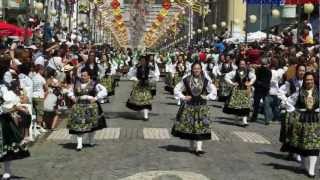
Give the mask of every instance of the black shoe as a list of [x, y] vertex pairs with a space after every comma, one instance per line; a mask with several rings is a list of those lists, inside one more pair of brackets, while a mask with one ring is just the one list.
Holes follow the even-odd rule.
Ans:
[[205, 152], [201, 150], [202, 151], [196, 151], [198, 150], [194, 151], [194, 153], [195, 155], [200, 157], [201, 155], [205, 154]]
[[96, 146], [96, 144], [88, 144], [87, 146], [90, 148], [92, 148]]
[[144, 121], [149, 121], [149, 118], [143, 118]]
[[257, 121], [257, 117], [251, 117], [250, 122], [256, 122]]
[[78, 152], [82, 151], [82, 148], [78, 148], [76, 149]]
[[315, 179], [316, 175], [313, 175], [307, 174], [308, 177], [314, 179]]
[[245, 128], [249, 126], [249, 124], [241, 124], [241, 127]]

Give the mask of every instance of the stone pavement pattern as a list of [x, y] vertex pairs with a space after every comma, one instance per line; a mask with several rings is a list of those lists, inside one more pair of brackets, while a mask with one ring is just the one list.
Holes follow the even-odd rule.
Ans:
[[13, 162], [14, 175], [33, 180], [145, 180], [225, 180], [299, 180], [308, 179], [299, 169], [299, 163], [285, 160], [287, 155], [279, 152], [280, 146], [278, 142], [279, 126], [275, 124], [268, 126], [258, 123], [251, 124], [248, 128], [239, 127], [233, 117], [222, 113], [222, 104], [218, 102], [209, 103], [212, 109], [212, 140], [204, 142], [204, 149], [206, 153], [201, 158], [190, 153], [188, 149], [189, 142], [175, 138], [170, 135], [170, 129], [178, 109], [172, 96], [163, 91], [163, 82], [158, 83], [158, 91], [153, 104], [153, 109], [148, 122], [141, 120], [142, 115], [127, 109], [125, 104], [130, 92], [132, 83], [127, 81], [121, 81], [120, 86], [116, 90], [116, 94], [111, 103], [103, 105], [103, 109], [108, 117], [107, 121], [110, 128], [97, 132], [95, 138], [97, 142], [97, 146], [93, 148], [86, 147], [80, 152], [75, 152], [75, 138], [69, 135], [64, 121], [61, 125], [60, 129], [39, 140], [31, 149], [32, 157], [22, 160]]

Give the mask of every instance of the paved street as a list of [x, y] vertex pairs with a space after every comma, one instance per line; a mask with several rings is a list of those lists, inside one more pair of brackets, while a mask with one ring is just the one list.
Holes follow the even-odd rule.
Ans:
[[178, 108], [173, 97], [163, 90], [163, 82], [158, 83], [158, 93], [154, 100], [152, 113], [148, 122], [140, 120], [142, 115], [127, 109], [125, 105], [131, 89], [131, 82], [121, 80], [120, 85], [116, 90], [116, 94], [111, 103], [103, 106], [107, 117], [109, 128], [96, 133], [97, 146], [93, 148], [86, 147], [80, 152], [75, 152], [75, 139], [68, 134], [64, 121], [58, 130], [41, 138], [31, 149], [32, 157], [13, 163], [14, 175], [32, 180], [125, 180], [143, 179], [166, 180], [180, 180], [184, 179], [197, 180], [204, 180], [208, 179], [217, 180], [295, 180], [308, 179], [299, 169], [299, 164], [295, 162], [286, 160], [286, 155], [279, 152], [280, 145], [278, 141], [280, 125], [274, 124], [266, 126], [259, 122], [252, 124], [247, 128], [238, 127], [232, 116], [228, 116], [222, 113], [221, 103], [211, 102], [213, 126], [212, 140], [204, 143], [204, 149], [207, 153], [199, 158], [188, 151], [189, 142], [171, 137], [170, 130]]

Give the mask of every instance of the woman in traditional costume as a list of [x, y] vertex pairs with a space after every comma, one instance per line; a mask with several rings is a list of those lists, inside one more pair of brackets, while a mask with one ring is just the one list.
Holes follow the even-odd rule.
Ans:
[[103, 66], [105, 74], [104, 78], [101, 79], [101, 84], [105, 86], [107, 90], [108, 94], [108, 96], [113, 96], [115, 93], [115, 81], [113, 77], [116, 73], [116, 68], [109, 60], [106, 55], [103, 55], [101, 63], [102, 67]]
[[147, 58], [143, 55], [140, 59], [140, 61], [136, 66], [131, 68], [128, 74], [129, 79], [137, 81], [138, 82], [135, 82], [129, 98], [126, 105], [129, 109], [131, 109], [135, 111], [143, 111], [143, 116], [144, 120], [148, 120], [149, 118], [148, 114], [151, 109], [152, 111], [152, 99], [153, 99], [150, 86], [149, 83], [149, 77], [153, 75], [150, 72], [152, 68], [149, 63]]
[[242, 118], [242, 126], [244, 127], [248, 126], [248, 122], [247, 121], [250, 111], [252, 105], [251, 104], [251, 87], [255, 81], [256, 77], [254, 73], [249, 70], [246, 66], [246, 64], [245, 60], [239, 60], [238, 69], [230, 72], [225, 75], [225, 81], [231, 85], [233, 86], [233, 88], [230, 95], [228, 100], [226, 101], [225, 106], [223, 109], [223, 112], [229, 114], [233, 114], [241, 118]]
[[7, 88], [1, 80], [0, 87], [0, 98], [1, 102], [0, 117], [0, 137], [0, 161], [4, 163], [4, 173], [1, 179], [10, 179], [11, 175], [11, 170], [10, 166], [12, 160], [22, 159], [31, 156], [27, 148], [28, 141], [28, 130], [31, 123], [31, 116], [27, 106], [26, 107], [23, 103], [27, 101], [27, 98], [19, 97], [20, 93], [19, 94], [18, 80], [13, 80], [10, 89]]
[[225, 81], [225, 75], [230, 72], [237, 69], [237, 68], [232, 62], [229, 55], [225, 56], [224, 55], [220, 55], [220, 63], [214, 73], [218, 78], [219, 82], [218, 95], [219, 101], [226, 101], [229, 96], [232, 89], [232, 85], [231, 85]]
[[197, 62], [191, 66], [192, 73], [184, 78], [178, 83], [174, 90], [176, 97], [183, 100], [183, 101], [177, 114], [176, 120], [172, 129], [172, 135], [179, 138], [184, 139], [190, 140], [191, 151], [198, 155], [205, 153], [202, 148], [202, 141], [211, 139], [210, 115], [209, 114], [210, 110], [207, 104], [208, 100], [216, 100], [217, 91], [215, 87], [209, 79], [203, 74], [201, 63]]
[[315, 176], [315, 168], [317, 160], [319, 155], [320, 149], [320, 127], [319, 98], [320, 100], [319, 92], [316, 86], [315, 80], [315, 76], [313, 73], [307, 72], [304, 77], [303, 84], [302, 88], [297, 92], [290, 96], [286, 102], [287, 110], [290, 114], [289, 115], [289, 120], [291, 123], [291, 127], [289, 133], [291, 134], [289, 142], [289, 152], [299, 154], [303, 157], [302, 162], [303, 169], [307, 171], [307, 175], [312, 178], [316, 177]]
[[105, 87], [93, 81], [91, 77], [92, 73], [90, 69], [85, 68], [81, 70], [81, 81], [76, 81], [74, 88], [68, 95], [76, 104], [72, 107], [70, 118], [67, 126], [70, 134], [73, 134], [77, 136], [77, 150], [81, 152], [83, 145], [82, 146], [83, 135], [88, 133], [89, 145], [94, 147], [94, 139], [95, 131], [102, 129], [107, 127], [105, 118], [104, 118], [102, 109], [100, 105], [99, 101], [107, 96], [107, 91]]
[[288, 132], [289, 129], [291, 129], [291, 123], [289, 120], [289, 114], [286, 110], [285, 105], [288, 98], [289, 97], [300, 90], [302, 86], [303, 82], [303, 78], [306, 72], [306, 68], [305, 65], [301, 64], [296, 66], [296, 76], [289, 80], [284, 83], [280, 88], [278, 96], [281, 101], [281, 109], [282, 107], [281, 116], [281, 122], [280, 137], [279, 139], [282, 144], [281, 148], [281, 152], [289, 152], [289, 158], [291, 158], [299, 162], [301, 162], [301, 156], [297, 154], [291, 153], [289, 151], [289, 143], [291, 136]]

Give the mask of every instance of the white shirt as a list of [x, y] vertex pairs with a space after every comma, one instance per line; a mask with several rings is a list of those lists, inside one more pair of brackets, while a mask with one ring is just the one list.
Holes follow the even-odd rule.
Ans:
[[[94, 99], [99, 100], [97, 101], [104, 99], [108, 94], [107, 90], [104, 86], [100, 84], [96, 84], [95, 89], [95, 90], [97, 93], [97, 95], [96, 96], [84, 95], [80, 97], [80, 99], [85, 100], [85, 99], [89, 100]], [[68, 97], [75, 98], [74, 91], [74, 89], [72, 88], [70, 88], [68, 93]], [[81, 86], [81, 88], [85, 88], [88, 84], [89, 83], [82, 83]]]
[[12, 73], [16, 72], [15, 71], [11, 69], [9, 69], [9, 70], [5, 72], [3, 79], [7, 84], [10, 84], [13, 80]]
[[42, 75], [38, 73], [35, 73], [31, 75], [31, 78], [33, 82], [33, 93], [32, 97], [35, 98], [44, 98], [44, 85], [46, 84], [46, 80], [45, 79]]
[[[234, 70], [230, 72], [225, 75], [225, 81], [230, 84], [233, 85], [234, 85], [233, 79], [235, 78], [236, 74], [236, 70]], [[256, 79], [256, 74], [255, 76], [254, 72], [250, 71], [248, 75], [250, 80], [250, 85], [253, 85]]]
[[272, 73], [272, 77], [270, 83], [270, 87], [269, 94], [272, 95], [278, 95], [280, 90], [279, 86], [279, 82], [280, 82], [282, 78], [284, 73], [286, 72], [288, 68], [286, 67], [282, 68], [284, 69], [281, 68], [277, 70], [272, 69], [271, 71]]
[[19, 74], [18, 76], [19, 78], [20, 86], [26, 94], [28, 98], [30, 103], [32, 102], [33, 87], [33, 83], [32, 79], [28, 76], [24, 74]]

